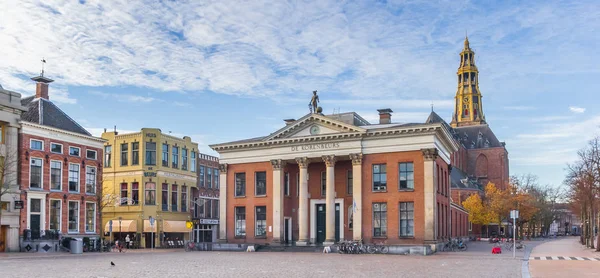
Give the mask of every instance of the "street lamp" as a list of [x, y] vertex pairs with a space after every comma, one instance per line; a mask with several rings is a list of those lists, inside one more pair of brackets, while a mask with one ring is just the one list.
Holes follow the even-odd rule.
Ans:
[[122, 218], [120, 215], [118, 219], [119, 221], [119, 240], [122, 241], [122, 236], [121, 231], [122, 233], [122, 228], [121, 221], [122, 223]]

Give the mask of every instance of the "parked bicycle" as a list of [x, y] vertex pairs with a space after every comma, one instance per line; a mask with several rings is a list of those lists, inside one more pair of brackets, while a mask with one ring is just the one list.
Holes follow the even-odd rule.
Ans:
[[192, 241], [188, 241], [185, 245], [185, 251], [188, 252], [192, 251], [196, 249], [195, 243]]
[[389, 247], [385, 245], [381, 244], [374, 243], [372, 244], [367, 246], [367, 249], [368, 253], [373, 254], [377, 253], [386, 254], [389, 252]]
[[512, 241], [511, 243], [508, 247], [508, 249], [512, 251], [514, 246], [516, 249], [517, 250], [525, 250], [526, 246], [522, 241], [517, 241], [513, 247]]
[[338, 253], [343, 254], [358, 254], [367, 253], [367, 246], [362, 243], [362, 241], [342, 241], [344, 242], [340, 242], [336, 245], [338, 249]]

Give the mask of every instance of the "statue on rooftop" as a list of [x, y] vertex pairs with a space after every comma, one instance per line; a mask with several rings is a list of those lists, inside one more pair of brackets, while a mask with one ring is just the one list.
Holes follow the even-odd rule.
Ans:
[[313, 90], [313, 95], [309, 104], [309, 108], [311, 113], [319, 113], [318, 108], [318, 106], [319, 98], [317, 94], [317, 90], [315, 90], [314, 92]]

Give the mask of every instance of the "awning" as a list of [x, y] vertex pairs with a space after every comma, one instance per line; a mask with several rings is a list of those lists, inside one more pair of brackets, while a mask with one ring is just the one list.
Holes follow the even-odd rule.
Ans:
[[152, 226], [150, 225], [150, 221], [148, 220], [144, 220], [144, 227], [143, 232], [148, 233], [152, 232], [156, 233], [157, 231], [157, 224], [155, 221], [154, 226]]
[[[137, 232], [137, 221], [133, 220], [120, 220], [122, 221], [116, 220], [112, 220], [112, 232]], [[107, 222], [104, 231], [106, 232], [110, 232], [109, 228], [110, 224], [111, 223]]]
[[165, 220], [163, 225], [163, 231], [165, 232], [182, 233], [186, 233], [192, 231], [186, 227], [186, 221], [167, 221]]

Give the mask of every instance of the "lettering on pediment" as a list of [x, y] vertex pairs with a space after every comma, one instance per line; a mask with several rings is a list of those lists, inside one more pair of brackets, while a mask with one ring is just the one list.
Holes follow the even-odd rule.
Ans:
[[316, 144], [308, 144], [296, 146], [292, 146], [291, 149], [292, 152], [306, 151], [321, 150], [332, 149], [336, 149], [340, 148], [340, 147], [339, 143], [318, 143]]

